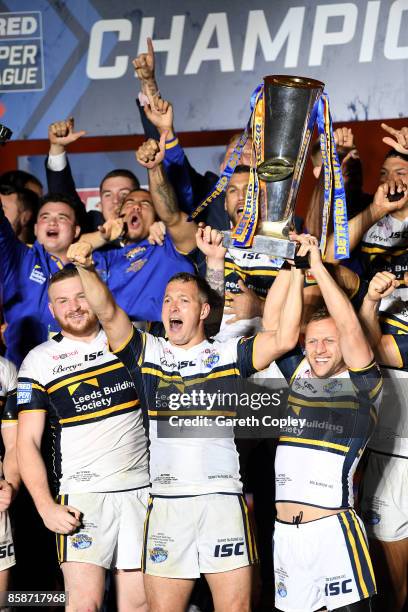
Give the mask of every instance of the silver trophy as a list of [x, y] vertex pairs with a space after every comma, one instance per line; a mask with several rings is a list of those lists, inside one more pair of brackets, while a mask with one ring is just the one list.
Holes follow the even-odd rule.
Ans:
[[[259, 179], [264, 182], [264, 189], [260, 188], [259, 219], [255, 235], [250, 250], [271, 256], [294, 259], [296, 245], [287, 238], [292, 225], [297, 195], [309, 149], [313, 128], [311, 118], [313, 109], [324, 89], [324, 83], [312, 79], [294, 76], [277, 75], [264, 77], [264, 160], [256, 169]], [[224, 232], [224, 247], [234, 247], [231, 232]]]

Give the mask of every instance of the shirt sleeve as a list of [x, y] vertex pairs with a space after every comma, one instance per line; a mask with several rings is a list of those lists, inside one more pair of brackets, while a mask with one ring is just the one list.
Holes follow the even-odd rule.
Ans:
[[293, 377], [304, 358], [304, 354], [299, 344], [293, 350], [283, 355], [283, 356], [276, 360], [276, 364], [288, 383], [291, 383]]
[[239, 371], [242, 377], [246, 378], [258, 371], [254, 365], [254, 357], [253, 353], [254, 349], [254, 345], [256, 341], [256, 335], [251, 337], [245, 338], [243, 337], [238, 339], [237, 346], [237, 362]]
[[41, 382], [37, 367], [35, 365], [35, 361], [38, 360], [38, 355], [33, 355], [33, 352], [30, 352], [22, 364], [18, 375], [17, 396], [17, 410], [19, 414], [28, 411], [32, 412], [35, 411], [47, 412], [49, 405], [49, 398], [46, 390]]
[[123, 344], [114, 351], [112, 351], [118, 358], [125, 365], [132, 376], [138, 375], [142, 364], [147, 335], [141, 331], [132, 326], [132, 330], [127, 340]]
[[349, 372], [350, 378], [359, 398], [360, 402], [370, 405], [378, 412], [381, 401], [383, 384], [382, 374], [378, 365], [374, 360], [369, 365], [364, 368], [354, 369], [349, 368]]
[[6, 361], [6, 368], [5, 379], [3, 382], [6, 394], [4, 406], [2, 414], [2, 424], [6, 423], [17, 422], [17, 371], [15, 365], [9, 361]]
[[47, 162], [47, 168], [53, 171], [57, 172], [61, 171], [66, 167], [67, 163], [67, 157], [65, 152], [62, 153], [58, 155], [48, 155]]
[[395, 345], [396, 350], [398, 353], [400, 361], [399, 368], [408, 369], [408, 334], [390, 334], [391, 339]]

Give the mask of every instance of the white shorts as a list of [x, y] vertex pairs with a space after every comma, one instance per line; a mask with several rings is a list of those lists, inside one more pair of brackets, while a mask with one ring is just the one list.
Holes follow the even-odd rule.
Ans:
[[257, 559], [256, 547], [248, 517], [248, 512], [243, 495], [217, 493], [197, 496], [171, 498], [152, 496], [149, 500], [149, 506], [146, 520], [142, 564], [142, 568], [145, 573], [162, 577], [190, 579], [198, 578], [201, 573], [212, 573], [225, 572], [255, 563]]
[[348, 605], [373, 595], [376, 591], [374, 575], [362, 522], [353, 510], [346, 510], [338, 514], [298, 525], [276, 521], [274, 539], [275, 605], [277, 609], [290, 612], [312, 612], [324, 607], [331, 610]]
[[362, 481], [361, 490], [361, 511], [368, 536], [383, 541], [397, 541], [408, 537], [408, 458], [398, 457], [370, 451]]
[[69, 561], [90, 563], [109, 569], [139, 569], [141, 565], [141, 556], [143, 537], [143, 526], [146, 515], [149, 487], [123, 492], [67, 494], [58, 496], [57, 501], [63, 505], [70, 505], [82, 512], [82, 526], [72, 535], [57, 535], [57, 550], [59, 562]]
[[8, 569], [16, 564], [14, 551], [14, 547], [12, 533], [8, 511], [0, 512], [0, 571]]

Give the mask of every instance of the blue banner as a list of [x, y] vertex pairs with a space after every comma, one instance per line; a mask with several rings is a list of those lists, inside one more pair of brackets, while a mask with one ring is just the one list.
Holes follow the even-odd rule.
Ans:
[[241, 4], [239, 11], [235, 0], [204, 0], [198, 3], [185, 0], [147, 2], [143, 0], [33, 0], [0, 0], [0, 120], [13, 130], [15, 138], [45, 138], [51, 122], [74, 115], [78, 129], [86, 129], [90, 136], [141, 133], [142, 129], [134, 102], [140, 88], [132, 67], [132, 58], [146, 50], [146, 38], [152, 36], [156, 54], [156, 74], [163, 97], [174, 103], [177, 131], [233, 129], [243, 128], [247, 117], [247, 101], [251, 91], [267, 74], [289, 74], [314, 78], [325, 82], [333, 103], [335, 121], [392, 118], [406, 114], [408, 100], [404, 79], [408, 54], [408, 4], [404, 1], [353, 1], [340, 3], [335, 0], [264, 0]]

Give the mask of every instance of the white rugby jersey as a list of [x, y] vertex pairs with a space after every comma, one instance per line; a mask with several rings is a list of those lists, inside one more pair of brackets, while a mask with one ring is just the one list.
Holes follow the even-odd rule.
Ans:
[[388, 214], [371, 226], [363, 236], [360, 247], [362, 252], [373, 260], [376, 256], [385, 254], [387, 255], [398, 256], [405, 252], [408, 245], [408, 218], [400, 220]]
[[[244, 282], [246, 286], [253, 290], [260, 299], [265, 300], [269, 289], [273, 283], [284, 261], [282, 258], [271, 258], [267, 255], [237, 248], [228, 249], [225, 257], [224, 274], [224, 283], [226, 292], [237, 293], [241, 292], [238, 283], [240, 279]], [[220, 330], [215, 338], [221, 342], [229, 339], [258, 333], [262, 328], [262, 317], [255, 317], [248, 319], [237, 321], [231, 324], [226, 324], [234, 315], [224, 313]], [[228, 299], [226, 299], [226, 305], [228, 305]]]
[[385, 334], [408, 334], [408, 289], [405, 285], [396, 289], [395, 289], [391, 295], [382, 299], [380, 303], [379, 314], [382, 332]]
[[[17, 427], [17, 406], [16, 402], [17, 386], [17, 371], [15, 365], [8, 360], [0, 356], [0, 396], [1, 418], [1, 429], [8, 427]], [[0, 477], [3, 477], [2, 463], [1, 458], [4, 457], [4, 446], [0, 437]]]
[[[216, 394], [217, 389], [233, 391], [234, 380], [249, 376], [255, 372], [252, 355], [254, 338], [237, 338], [224, 343], [206, 340], [189, 349], [180, 348], [161, 338], [133, 329], [130, 338], [116, 353], [131, 373], [141, 400], [148, 407], [150, 449], [150, 467], [152, 494], [168, 496], [197, 495], [211, 493], [238, 493], [242, 491], [242, 484], [240, 479], [238, 454], [235, 446], [232, 427], [217, 427], [216, 417], [234, 417], [235, 413], [226, 407], [218, 397], [211, 407], [207, 398], [190, 404], [180, 398], [183, 393], [191, 395], [193, 390]], [[207, 418], [207, 423], [202, 426], [188, 425], [184, 419], [201, 418]]]
[[53, 443], [53, 461], [52, 470], [58, 494], [90, 492], [102, 492], [128, 490], [149, 485], [147, 442], [143, 426], [139, 400], [134, 385], [124, 364], [108, 350], [106, 335], [101, 329], [97, 336], [90, 342], [74, 340], [59, 334], [29, 352], [19, 371], [17, 401], [19, 412], [32, 411], [47, 411], [52, 431]]
[[380, 306], [380, 317], [383, 333], [408, 333], [408, 320], [406, 303], [408, 306], [408, 289], [405, 285], [403, 279], [404, 272], [408, 271], [408, 260], [406, 255], [408, 246], [408, 218], [401, 221], [391, 215], [387, 215], [373, 225], [363, 236], [360, 246], [360, 252], [368, 277], [372, 277], [378, 271], [387, 270], [397, 275], [401, 280], [401, 286], [390, 296], [382, 300]]
[[279, 366], [290, 381], [290, 388], [287, 413], [295, 418], [307, 420], [301, 427], [282, 429], [277, 449], [275, 462], [276, 502], [295, 502], [330, 509], [353, 507], [353, 477], [360, 458], [374, 427], [381, 397], [382, 381], [380, 370], [374, 362], [362, 370], [347, 370], [331, 378], [323, 379], [314, 377], [307, 360], [299, 356], [296, 362], [292, 357], [289, 367], [285, 368], [285, 359], [279, 361]]
[[406, 391], [408, 388], [408, 371], [381, 367], [384, 380], [384, 391], [378, 421], [372, 436], [368, 444], [368, 448], [377, 452], [400, 457], [408, 458], [408, 395]]

